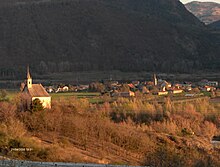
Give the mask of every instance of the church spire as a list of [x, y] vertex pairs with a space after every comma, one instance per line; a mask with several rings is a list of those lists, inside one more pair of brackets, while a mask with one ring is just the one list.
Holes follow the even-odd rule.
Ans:
[[156, 74], [153, 74], [153, 80], [154, 86], [157, 86], [158, 82], [157, 79]]
[[30, 88], [32, 87], [32, 79], [30, 74], [29, 65], [27, 67], [27, 87]]
[[29, 64], [27, 67], [27, 79], [31, 79], [30, 71], [29, 68]]

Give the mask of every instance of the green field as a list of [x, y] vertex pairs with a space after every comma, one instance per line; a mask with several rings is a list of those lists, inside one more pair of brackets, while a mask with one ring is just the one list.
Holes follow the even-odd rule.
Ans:
[[63, 99], [72, 97], [81, 98], [85, 98], [89, 100], [89, 102], [94, 103], [100, 103], [104, 101], [101, 98], [100, 93], [96, 92], [63, 92], [61, 93], [52, 93], [50, 94], [53, 100], [58, 100], [56, 99], [65, 98]]
[[[103, 103], [107, 101], [110, 102], [110, 101], [114, 101], [115, 99], [109, 97], [108, 99], [104, 98], [99, 92], [63, 92], [59, 93], [50, 93], [52, 100], [67, 99], [73, 97], [79, 98], [83, 98], [88, 99], [89, 102], [92, 103]], [[173, 96], [171, 99], [176, 102], [179, 101], [185, 101], [192, 99], [190, 100], [200, 99], [201, 97], [197, 97], [191, 98], [190, 99], [184, 96], [182, 95], [184, 94], [180, 94]], [[7, 99], [12, 100], [19, 92], [18, 90], [7, 90]], [[204, 94], [204, 95], [206, 95], [201, 98], [208, 97], [206, 96], [210, 97], [210, 93], [209, 92]], [[162, 98], [163, 99], [162, 97], [158, 97], [158, 98]]]
[[18, 90], [7, 90], [7, 98], [10, 100], [14, 98], [19, 92]]
[[[101, 98], [101, 94], [97, 92], [64, 92], [60, 93], [50, 93], [51, 96], [53, 100], [57, 100], [61, 98], [68, 98], [73, 97], [80, 98], [84, 98], [88, 99], [91, 103], [99, 103], [103, 102], [103, 99]], [[11, 100], [20, 92], [17, 90], [7, 90], [7, 97], [10, 101]]]
[[74, 97], [81, 98], [90, 98], [99, 97], [100, 95], [100, 93], [96, 92], [64, 92], [60, 93], [52, 93], [50, 94], [53, 99], [64, 98]]

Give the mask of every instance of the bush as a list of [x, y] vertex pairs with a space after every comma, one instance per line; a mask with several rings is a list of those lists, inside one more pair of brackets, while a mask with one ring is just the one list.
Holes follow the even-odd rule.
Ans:
[[3, 89], [4, 90], [0, 90], [0, 101], [8, 101], [9, 99], [7, 97], [7, 91]]
[[162, 167], [180, 167], [187, 166], [186, 163], [184, 156], [184, 155], [179, 152], [174, 148], [165, 146], [159, 146], [155, 151], [155, 152], [148, 154], [146, 156], [144, 164], [145, 166]]
[[183, 128], [181, 131], [184, 137], [185, 136], [190, 136], [194, 134], [195, 133], [190, 130], [186, 128]]
[[38, 151], [37, 156], [39, 158], [42, 160], [43, 160], [47, 159], [48, 155], [49, 154], [47, 149], [42, 149]]
[[31, 111], [33, 112], [42, 111], [44, 109], [42, 103], [41, 102], [38, 98], [34, 100], [33, 99], [31, 106]]
[[9, 148], [17, 148], [21, 147], [21, 142], [17, 139], [13, 139], [9, 140], [8, 144]]

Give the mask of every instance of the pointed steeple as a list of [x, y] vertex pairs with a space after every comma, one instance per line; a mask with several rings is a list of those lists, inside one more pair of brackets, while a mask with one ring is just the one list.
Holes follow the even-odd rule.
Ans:
[[156, 74], [153, 74], [153, 80], [154, 86], [157, 86], [158, 82], [157, 79]]
[[28, 64], [27, 69], [27, 79], [31, 79], [30, 71], [29, 66]]
[[27, 87], [28, 89], [32, 87], [32, 79], [30, 73], [29, 66], [27, 66]]

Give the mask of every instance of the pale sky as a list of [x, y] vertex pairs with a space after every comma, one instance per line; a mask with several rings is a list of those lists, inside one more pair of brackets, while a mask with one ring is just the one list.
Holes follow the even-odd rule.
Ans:
[[207, 2], [215, 2], [220, 3], [220, 0], [179, 0], [183, 3], [187, 3], [193, 1]]

